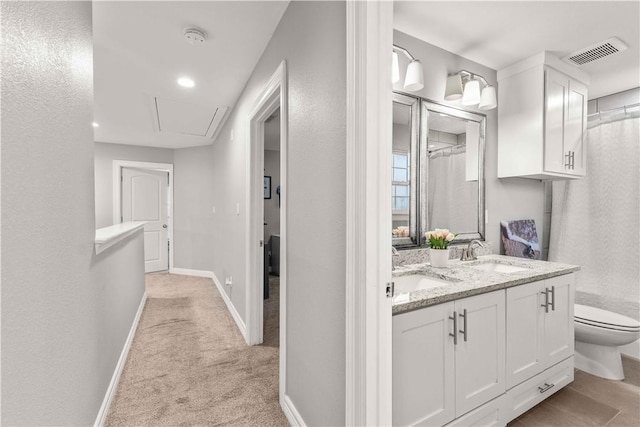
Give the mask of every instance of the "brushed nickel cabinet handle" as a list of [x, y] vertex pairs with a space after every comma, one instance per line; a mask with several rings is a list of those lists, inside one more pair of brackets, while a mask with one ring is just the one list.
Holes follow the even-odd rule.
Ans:
[[552, 286], [551, 289], [551, 301], [550, 303], [552, 311], [555, 311], [555, 286]]
[[540, 393], [544, 393], [553, 387], [554, 387], [554, 384], [549, 384], [545, 382], [544, 385], [544, 387], [538, 387], [538, 389]]
[[547, 288], [544, 289], [546, 290], [540, 293], [545, 295], [545, 303], [543, 304], [540, 305], [545, 308], [545, 313], [548, 313], [549, 309], [549, 298], [548, 300], [549, 294], [549, 289]]
[[453, 313], [453, 316], [449, 316], [449, 319], [453, 320], [453, 333], [449, 333], [449, 336], [452, 336], [454, 339], [454, 345], [457, 345], [457, 313], [455, 310]]
[[459, 314], [459, 316], [463, 318], [463, 329], [459, 331], [459, 332], [463, 334], [464, 341], [467, 342], [467, 311], [468, 310], [464, 309], [462, 314]]

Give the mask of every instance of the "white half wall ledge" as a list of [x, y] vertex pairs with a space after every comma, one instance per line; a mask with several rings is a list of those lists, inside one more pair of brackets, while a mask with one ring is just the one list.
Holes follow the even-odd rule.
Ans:
[[129, 222], [121, 223], [102, 228], [96, 230], [95, 239], [95, 253], [98, 254], [119, 242], [133, 235], [144, 227], [147, 221], [133, 221]]

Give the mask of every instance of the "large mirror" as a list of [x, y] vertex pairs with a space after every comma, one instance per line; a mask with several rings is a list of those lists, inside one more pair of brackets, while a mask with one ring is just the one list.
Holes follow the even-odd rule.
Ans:
[[[397, 247], [414, 247], [424, 243], [424, 232], [438, 228], [447, 228], [457, 234], [454, 243], [464, 243], [474, 239], [484, 240], [484, 159], [486, 116], [435, 103], [430, 101], [401, 94], [394, 93], [393, 124], [393, 163], [392, 180], [393, 244]], [[417, 104], [421, 107], [419, 117], [415, 115]]]

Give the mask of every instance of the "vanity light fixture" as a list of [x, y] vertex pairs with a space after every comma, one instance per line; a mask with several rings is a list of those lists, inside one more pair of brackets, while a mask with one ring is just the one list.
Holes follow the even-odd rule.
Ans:
[[[450, 101], [462, 98], [461, 104], [467, 106], [478, 105], [479, 110], [489, 110], [497, 107], [497, 100], [495, 87], [491, 86], [484, 77], [464, 70], [462, 70], [454, 74], [449, 75], [447, 79], [444, 99]], [[481, 92], [480, 88], [481, 82], [484, 86]]]
[[407, 68], [404, 85], [404, 89], [410, 91], [420, 91], [424, 86], [424, 71], [421, 62], [412, 55], [404, 48], [394, 45], [393, 44], [392, 63], [392, 79], [393, 83], [397, 83], [400, 79], [398, 52], [403, 53], [410, 61], [410, 62]]

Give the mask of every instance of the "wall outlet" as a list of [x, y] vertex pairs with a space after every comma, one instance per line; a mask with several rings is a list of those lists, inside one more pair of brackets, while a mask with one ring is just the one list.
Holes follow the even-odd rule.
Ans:
[[230, 140], [233, 141], [234, 139], [234, 131], [235, 130], [231, 129], [230, 136]]
[[230, 276], [225, 279], [225, 285], [227, 286], [231, 286], [232, 284], [232, 276]]
[[238, 202], [236, 205], [236, 215], [240, 215], [240, 205]]
[[216, 212], [216, 208], [214, 205], [212, 208], [212, 213], [215, 214]]

